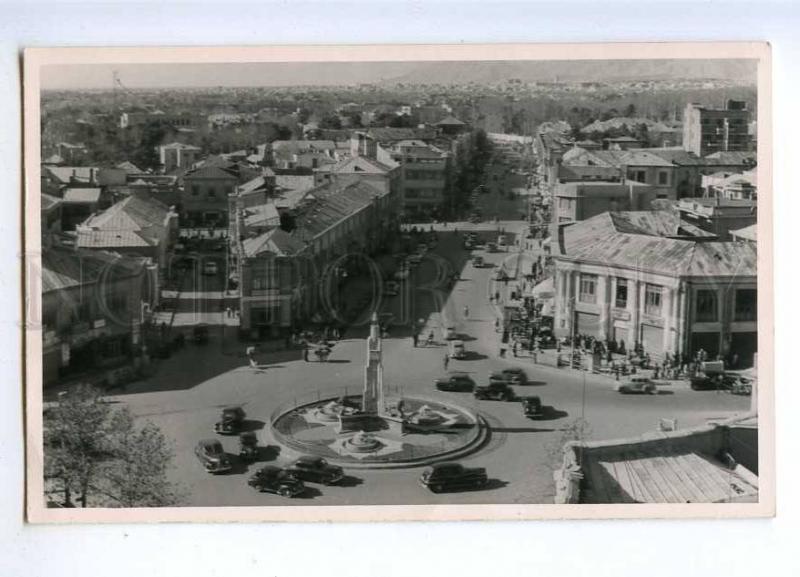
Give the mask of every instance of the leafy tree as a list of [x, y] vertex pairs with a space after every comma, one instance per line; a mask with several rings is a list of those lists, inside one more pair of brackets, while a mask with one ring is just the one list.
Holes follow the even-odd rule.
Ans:
[[327, 115], [322, 118], [319, 123], [319, 127], [322, 129], [341, 129], [342, 125], [341, 120], [338, 115], [333, 114]]
[[133, 417], [127, 409], [115, 409], [103, 399], [101, 392], [87, 385], [83, 385], [71, 390], [44, 413], [44, 480], [51, 491], [62, 495], [64, 504], [71, 507], [75, 495], [80, 506], [163, 506], [177, 504], [181, 498], [179, 490], [167, 479], [167, 471], [171, 464], [173, 452], [160, 430], [150, 422], [137, 429]]
[[154, 424], [148, 422], [140, 429], [135, 429], [133, 416], [127, 408], [115, 412], [110, 421], [110, 427], [113, 432], [113, 453], [116, 465], [107, 471], [108, 495], [123, 507], [166, 506], [177, 504], [181, 499], [177, 489], [167, 480], [167, 471], [172, 459], [172, 450], [163, 434]]
[[635, 116], [637, 111], [636, 107], [632, 102], [625, 107], [623, 115], [626, 117], [633, 117]]

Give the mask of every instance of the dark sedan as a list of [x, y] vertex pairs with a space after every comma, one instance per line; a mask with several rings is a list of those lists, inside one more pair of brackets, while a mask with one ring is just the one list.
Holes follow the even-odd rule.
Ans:
[[311, 456], [304, 456], [299, 458], [287, 467], [287, 471], [302, 481], [320, 483], [327, 485], [335, 484], [341, 481], [344, 476], [344, 472], [341, 467], [329, 464], [324, 458]]
[[276, 466], [265, 466], [252, 475], [248, 481], [248, 485], [261, 492], [267, 492], [277, 494], [284, 497], [292, 497], [301, 494], [305, 491], [305, 486], [302, 481], [297, 478], [289, 472]]
[[435, 380], [435, 385], [437, 389], [442, 391], [463, 392], [469, 392], [473, 391], [475, 384], [472, 378], [465, 374], [461, 373], [453, 373], [443, 377], [439, 378]]

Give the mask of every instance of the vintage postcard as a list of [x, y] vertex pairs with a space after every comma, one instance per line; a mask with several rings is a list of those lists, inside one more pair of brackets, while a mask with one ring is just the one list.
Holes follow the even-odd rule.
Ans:
[[643, 44], [125, 48], [33, 48], [24, 52], [25, 196], [25, 374], [28, 520], [32, 522], [231, 521], [343, 521], [774, 516], [771, 105], [770, 49], [765, 43]]

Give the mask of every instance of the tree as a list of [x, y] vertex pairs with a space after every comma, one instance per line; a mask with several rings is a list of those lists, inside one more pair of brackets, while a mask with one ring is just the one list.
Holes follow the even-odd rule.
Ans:
[[87, 385], [81, 385], [67, 392], [56, 405], [44, 413], [44, 471], [46, 486], [52, 493], [60, 493], [66, 506], [73, 506], [73, 495], [77, 495], [80, 506], [161, 506], [177, 504], [181, 498], [178, 488], [167, 479], [167, 472], [173, 457], [173, 452], [160, 430], [150, 422], [137, 429], [133, 417], [127, 409], [115, 409], [103, 399], [101, 391]]
[[322, 118], [319, 123], [319, 128], [324, 129], [342, 129], [342, 124], [341, 120], [338, 115], [332, 114], [331, 115], [327, 115]]
[[167, 472], [172, 460], [172, 450], [163, 434], [154, 424], [148, 422], [140, 429], [135, 429], [133, 415], [125, 408], [115, 412], [109, 426], [114, 432], [112, 448], [116, 466], [110, 468], [107, 475], [108, 495], [122, 507], [167, 506], [177, 504], [181, 497], [175, 487], [168, 481]]

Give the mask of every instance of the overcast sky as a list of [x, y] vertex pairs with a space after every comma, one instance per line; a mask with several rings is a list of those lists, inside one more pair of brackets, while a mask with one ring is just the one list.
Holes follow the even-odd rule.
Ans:
[[562, 80], [601, 80], [607, 78], [725, 78], [755, 82], [755, 66], [752, 61], [734, 60], [671, 60], [641, 61], [582, 61], [560, 62], [547, 61], [463, 62], [376, 62], [326, 63], [230, 63], [174, 64], [91, 64], [47, 66], [42, 68], [41, 83], [43, 89], [83, 89], [112, 88], [113, 71], [118, 71], [121, 83], [128, 88], [201, 87], [340, 85], [394, 81], [427, 83], [436, 82], [493, 82], [516, 77], [526, 80], [551, 80], [556, 77]]

